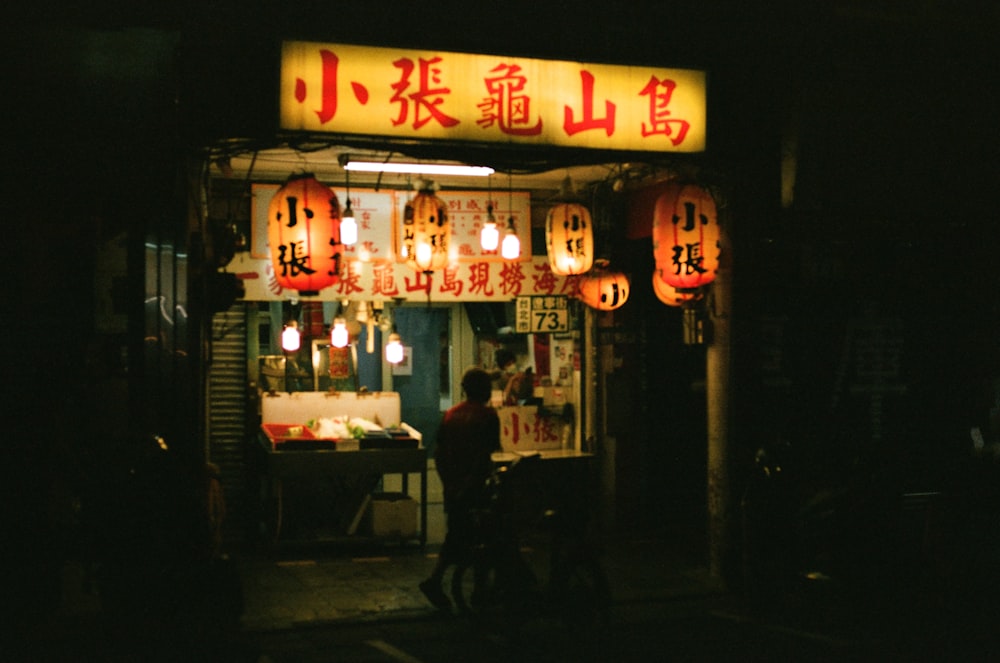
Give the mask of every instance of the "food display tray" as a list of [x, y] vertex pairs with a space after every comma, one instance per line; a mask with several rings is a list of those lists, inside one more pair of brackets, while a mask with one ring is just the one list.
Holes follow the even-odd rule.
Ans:
[[351, 451], [375, 449], [407, 449], [419, 447], [419, 440], [408, 436], [404, 437], [395, 432], [370, 431], [362, 439], [339, 439], [317, 438], [310, 428], [302, 425], [269, 423], [261, 425], [261, 430], [268, 440], [273, 451], [339, 450], [344, 451]]

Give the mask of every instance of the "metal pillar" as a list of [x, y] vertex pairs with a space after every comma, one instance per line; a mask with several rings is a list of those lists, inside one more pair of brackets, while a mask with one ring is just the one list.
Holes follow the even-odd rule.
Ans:
[[708, 305], [709, 341], [706, 351], [707, 449], [708, 563], [712, 578], [722, 581], [726, 554], [730, 548], [732, 527], [729, 466], [729, 434], [731, 379], [731, 319], [732, 259], [729, 235], [724, 225], [720, 241], [722, 248], [719, 270], [712, 286], [712, 296]]

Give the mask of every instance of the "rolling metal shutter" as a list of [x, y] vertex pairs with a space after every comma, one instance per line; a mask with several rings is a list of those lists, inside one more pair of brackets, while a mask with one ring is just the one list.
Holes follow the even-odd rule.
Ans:
[[247, 347], [246, 304], [237, 301], [229, 310], [215, 315], [212, 322], [211, 361], [208, 371], [207, 408], [208, 424], [208, 459], [220, 468], [227, 511], [224, 532], [227, 539], [240, 537], [242, 533], [242, 514], [247, 513], [247, 475], [245, 459], [245, 448], [247, 412]]

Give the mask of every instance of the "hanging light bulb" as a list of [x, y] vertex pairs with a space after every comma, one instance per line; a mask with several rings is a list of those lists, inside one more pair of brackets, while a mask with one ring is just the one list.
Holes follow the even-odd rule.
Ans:
[[480, 237], [481, 243], [481, 248], [485, 251], [495, 251], [499, 243], [499, 233], [493, 212], [493, 207], [491, 202], [487, 207], [488, 211], [487, 219], [482, 228]]
[[414, 261], [418, 269], [422, 271], [432, 271], [430, 268], [432, 264], [433, 256], [433, 248], [428, 242], [420, 242], [415, 247]]
[[350, 195], [350, 185], [349, 170], [345, 170], [346, 176], [346, 207], [342, 214], [340, 225], [341, 242], [346, 246], [352, 246], [357, 243], [358, 237], [358, 230], [357, 223], [354, 217], [354, 213], [352, 209]]
[[416, 271], [427, 272], [444, 269], [449, 265], [451, 238], [452, 233], [447, 204], [440, 198], [435, 195], [435, 183], [425, 180], [418, 183], [419, 191], [416, 196], [405, 204], [403, 219], [404, 240], [402, 246], [402, 253], [411, 267]]
[[300, 333], [298, 329], [296, 320], [290, 320], [285, 326], [281, 334], [282, 350], [289, 352], [294, 352], [299, 350], [300, 346]]
[[492, 183], [492, 177], [488, 182], [487, 219], [482, 228], [480, 237], [481, 247], [484, 251], [495, 251], [499, 243], [499, 234], [493, 212]]
[[337, 317], [334, 320], [331, 330], [331, 345], [338, 348], [342, 348], [347, 346], [349, 341], [349, 334], [346, 325], [346, 320], [342, 317]]
[[508, 173], [508, 180], [509, 214], [506, 233], [501, 246], [501, 254], [504, 259], [511, 260], [518, 258], [520, 254], [520, 241], [515, 229], [515, 222], [513, 214], [512, 178], [510, 173]]
[[385, 350], [385, 357], [387, 362], [394, 364], [400, 363], [404, 357], [404, 350], [401, 341], [401, 337], [395, 330], [389, 335]]
[[343, 244], [347, 246], [352, 246], [357, 243], [358, 237], [358, 228], [351, 205], [349, 198], [347, 204], [342, 216], [340, 224], [341, 239]]
[[508, 219], [508, 225], [505, 236], [502, 243], [501, 250], [501, 254], [504, 259], [512, 260], [520, 257], [520, 241], [515, 229], [513, 215]]

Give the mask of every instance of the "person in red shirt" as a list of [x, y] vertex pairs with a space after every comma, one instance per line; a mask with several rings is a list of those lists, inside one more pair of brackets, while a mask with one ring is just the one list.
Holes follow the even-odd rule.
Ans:
[[486, 482], [493, 470], [492, 453], [501, 449], [499, 418], [496, 411], [488, 405], [492, 386], [491, 376], [482, 368], [470, 368], [465, 372], [461, 384], [467, 398], [444, 413], [438, 433], [434, 457], [443, 489], [444, 508], [447, 515], [447, 532], [439, 554], [437, 563], [430, 576], [418, 586], [434, 606], [441, 610], [451, 610], [451, 601], [441, 588], [443, 577], [449, 565], [457, 563], [465, 550], [471, 545], [474, 532], [473, 509], [480, 505], [485, 497]]

